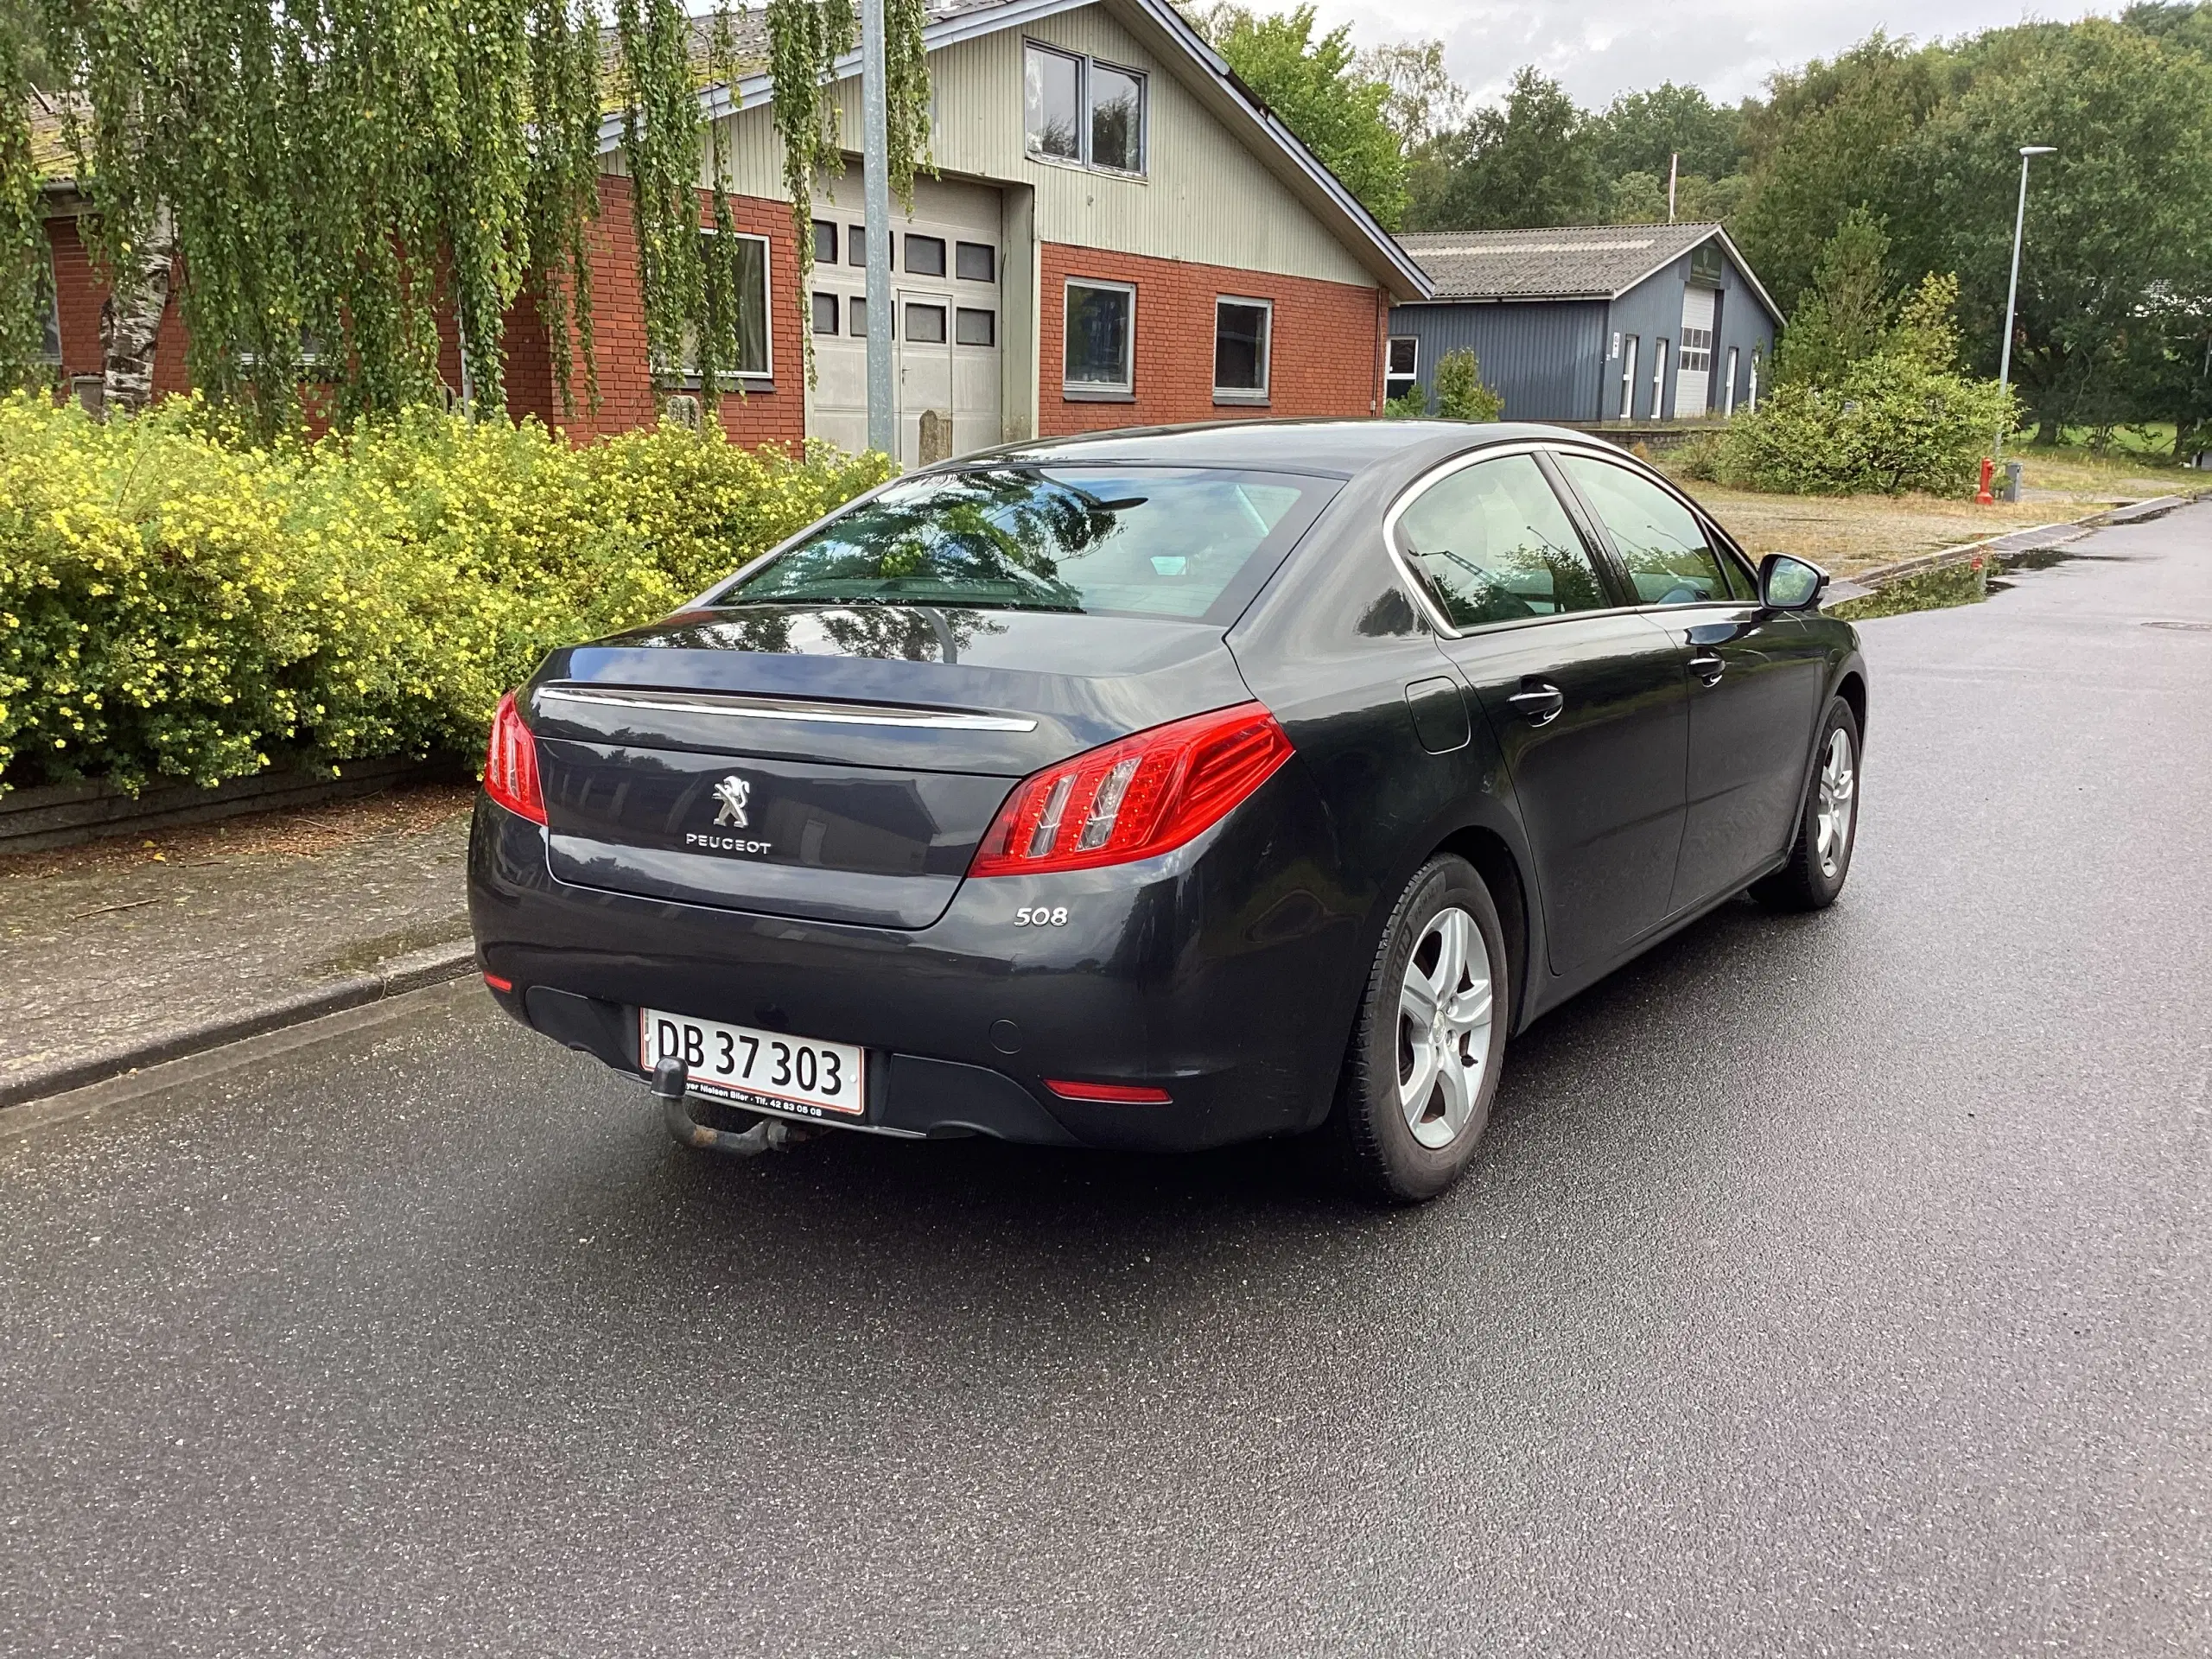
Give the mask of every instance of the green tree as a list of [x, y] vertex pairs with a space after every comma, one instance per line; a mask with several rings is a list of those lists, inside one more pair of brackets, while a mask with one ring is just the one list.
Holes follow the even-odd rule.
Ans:
[[1651, 91], [1622, 93], [1591, 121], [1599, 165], [1608, 178], [1635, 172], [1652, 173], [1664, 181], [1671, 156], [1679, 155], [1681, 171], [1712, 180], [1738, 172], [1743, 157], [1743, 111], [1715, 106], [1701, 89], [1667, 81]]
[[2185, 0], [2148, 0], [2143, 3], [2130, 4], [2120, 15], [2120, 26], [2156, 37], [2169, 45], [2212, 57], [2212, 0], [2200, 0], [2193, 4]]
[[1941, 105], [1955, 77], [1955, 66], [1944, 48], [1915, 48], [1877, 33], [1834, 60], [1774, 76], [1766, 104], [1747, 113], [1744, 129], [1751, 183], [1744, 207], [1732, 223], [1732, 233], [1786, 315], [1795, 315], [1825, 245], [1853, 208], [1870, 202], [1901, 240], [1919, 234], [1925, 197], [1908, 175], [1903, 145]]
[[1402, 151], [1408, 156], [1465, 119], [1465, 93], [1451, 77], [1443, 62], [1443, 42], [1433, 40], [1392, 43], [1360, 52], [1355, 65], [1359, 74], [1388, 88], [1382, 109], [1383, 118], [1398, 137]]
[[1385, 117], [1392, 87], [1360, 69], [1346, 25], [1314, 38], [1316, 14], [1312, 3], [1301, 3], [1287, 13], [1262, 15], [1233, 4], [1221, 4], [1199, 16], [1200, 27], [1234, 70], [1388, 229], [1398, 228], [1407, 205], [1406, 162], [1398, 136]]
[[1506, 229], [1594, 222], [1609, 204], [1599, 168], [1597, 145], [1590, 124], [1561, 86], [1529, 65], [1516, 72], [1503, 105], [1481, 108], [1465, 126], [1430, 143], [1415, 162], [1408, 224], [1417, 229]]
[[1504, 406], [1502, 394], [1483, 382], [1477, 353], [1469, 347], [1447, 352], [1438, 360], [1433, 378], [1438, 414], [1441, 418], [1478, 423], [1494, 422], [1501, 418]]
[[1959, 272], [1963, 339], [1976, 369], [1993, 375], [2000, 353], [2019, 163], [2017, 147], [2027, 142], [2056, 145], [2059, 153], [2036, 162], [2029, 194], [2012, 365], [2015, 380], [2047, 440], [2063, 424], [2126, 419], [2131, 372], [2201, 332], [2212, 297], [2212, 61], [2145, 31], [2094, 17], [2075, 25], [1997, 31], [1976, 42], [1973, 81], [1904, 147], [1907, 174], [1924, 188], [1923, 232], [1909, 245], [1917, 264]]
[[[1784, 332], [1777, 351], [1774, 378], [1777, 385], [1838, 385], [1852, 365], [1883, 349], [1890, 340], [1895, 308], [1887, 260], [1891, 244], [1879, 222], [1863, 204], [1853, 211], [1823, 246], [1810, 283]], [[1927, 320], [1916, 312], [1916, 327]], [[1924, 327], [1912, 336], [1920, 342]]]

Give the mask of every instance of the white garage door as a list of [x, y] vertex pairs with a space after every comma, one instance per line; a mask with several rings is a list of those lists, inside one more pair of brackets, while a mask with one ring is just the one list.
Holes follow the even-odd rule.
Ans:
[[1674, 414], [1675, 419], [1700, 418], [1707, 413], [1713, 353], [1716, 293], [1713, 289], [1692, 286], [1686, 289], [1681, 319]]
[[[910, 220], [893, 204], [894, 387], [901, 463], [911, 467], [1001, 442], [1000, 359], [1002, 258], [1000, 194], [989, 188], [922, 178], [915, 181], [915, 213]], [[830, 193], [816, 196], [817, 262], [811, 305], [818, 377], [808, 401], [808, 433], [855, 451], [866, 448], [866, 252], [860, 175], [855, 168]]]

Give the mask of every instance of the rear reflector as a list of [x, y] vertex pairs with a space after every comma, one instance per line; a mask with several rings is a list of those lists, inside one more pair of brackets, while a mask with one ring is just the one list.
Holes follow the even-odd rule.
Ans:
[[486, 971], [482, 976], [485, 983], [494, 991], [505, 994], [512, 993], [513, 989], [512, 982], [509, 980]]
[[1021, 781], [1005, 801], [970, 864], [971, 876], [992, 876], [1075, 870], [1136, 861], [1171, 851], [1213, 825], [1257, 790], [1294, 753], [1290, 741], [1270, 712], [1256, 701], [1160, 726], [1062, 761]]
[[1068, 1100], [1109, 1103], [1147, 1104], [1172, 1104], [1172, 1097], [1166, 1090], [1151, 1087], [1046, 1079], [1046, 1087], [1057, 1096]]
[[484, 781], [486, 791], [494, 802], [517, 814], [543, 825], [548, 819], [541, 786], [534, 736], [524, 724], [511, 692], [503, 696], [495, 713], [488, 742]]

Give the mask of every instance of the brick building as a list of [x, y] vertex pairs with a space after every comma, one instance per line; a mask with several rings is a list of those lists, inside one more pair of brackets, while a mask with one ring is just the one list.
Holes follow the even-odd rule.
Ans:
[[[932, 175], [918, 181], [912, 214], [893, 211], [893, 327], [901, 459], [910, 464], [1036, 435], [1243, 415], [1358, 416], [1380, 410], [1390, 308], [1433, 291], [1421, 269], [1230, 72], [1166, 0], [951, 0], [931, 9], [925, 35], [933, 85]], [[766, 70], [700, 95], [730, 157], [743, 292], [744, 351], [721, 404], [723, 424], [740, 442], [792, 443], [811, 435], [857, 448], [865, 437], [864, 251], [859, 156], [812, 203], [817, 277], [802, 300]], [[563, 416], [543, 328], [525, 301], [508, 320], [508, 404], [583, 436], [633, 428], [658, 417], [645, 347], [635, 240], [617, 118], [602, 129], [601, 211], [593, 236], [597, 411]], [[64, 202], [57, 199], [55, 360], [65, 376], [99, 375], [100, 296]], [[156, 391], [184, 385], [182, 339], [171, 305], [156, 356]], [[835, 91], [847, 135], [861, 131], [858, 54], [839, 64]], [[740, 18], [765, 60], [760, 13]], [[813, 336], [818, 377], [806, 384], [805, 333]], [[448, 338], [447, 373], [458, 380], [458, 353]]]

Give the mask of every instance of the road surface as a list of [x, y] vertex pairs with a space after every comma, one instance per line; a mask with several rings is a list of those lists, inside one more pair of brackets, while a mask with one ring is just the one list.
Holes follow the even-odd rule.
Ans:
[[1096, 1654], [2185, 1655], [2212, 1649], [2212, 506], [2098, 536], [1983, 606], [1870, 623], [1872, 700], [1858, 868], [1840, 905], [1808, 918], [1732, 906], [1544, 1022], [1515, 1046], [1485, 1157], [1465, 1187], [1423, 1211], [1379, 1214], [1317, 1192], [1280, 1147], [1162, 1162], [845, 1137], [743, 1166], [674, 1148], [641, 1091], [510, 1025], [479, 995], [426, 996], [396, 1018], [79, 1117], [0, 1116], [0, 1646], [4, 1654]]

